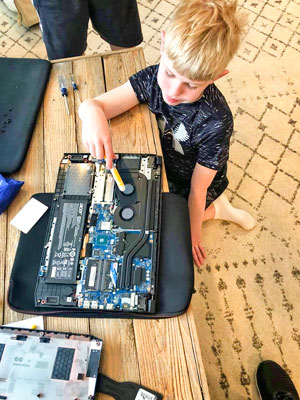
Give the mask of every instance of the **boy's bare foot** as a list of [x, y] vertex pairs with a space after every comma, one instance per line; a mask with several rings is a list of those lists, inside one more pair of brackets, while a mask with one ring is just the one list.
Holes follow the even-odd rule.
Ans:
[[243, 210], [233, 207], [230, 203], [228, 199], [225, 194], [221, 194], [213, 203], [215, 210], [215, 214], [214, 219], [218, 219], [230, 221], [235, 223], [239, 225], [246, 230], [250, 230], [254, 228], [257, 222], [249, 213]]

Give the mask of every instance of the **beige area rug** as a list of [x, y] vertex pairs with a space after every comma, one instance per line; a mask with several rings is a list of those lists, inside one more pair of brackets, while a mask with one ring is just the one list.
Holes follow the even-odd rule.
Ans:
[[[232, 108], [235, 119], [235, 131], [232, 141], [229, 166], [229, 188], [226, 192], [234, 205], [249, 210], [258, 220], [258, 225], [252, 232], [246, 232], [232, 224], [215, 221], [208, 221], [204, 227], [204, 244], [208, 254], [206, 263], [196, 274], [196, 293], [193, 297], [193, 305], [202, 353], [212, 400], [257, 400], [258, 396], [255, 388], [255, 371], [258, 363], [265, 359], [274, 359], [289, 372], [300, 392], [300, 212], [300, 28], [300, 0], [239, 0], [239, 5], [249, 13], [249, 25], [243, 45], [230, 67], [230, 75], [217, 82]], [[17, 25], [16, 16], [0, 0], [0, 56], [46, 58], [46, 52], [38, 25], [28, 29]], [[144, 38], [143, 44], [147, 65], [159, 62], [160, 32], [179, 0], [138, 0]], [[90, 27], [86, 54], [103, 52], [110, 49]]]
[[234, 206], [245, 209], [258, 218], [258, 226], [252, 231], [247, 233], [234, 224], [208, 220], [204, 227], [204, 244], [208, 254], [205, 265], [196, 274], [196, 293], [193, 297], [193, 305], [202, 353], [212, 400], [227, 400], [258, 399], [255, 383], [255, 371], [260, 360], [272, 359], [281, 365], [291, 376], [300, 394], [300, 189], [300, 37], [299, 33], [300, 1], [255, 1], [240, 2], [249, 13], [250, 28], [238, 55], [230, 66], [230, 74], [217, 84], [228, 100], [235, 117], [235, 131], [232, 140], [229, 167], [229, 187], [227, 193]]

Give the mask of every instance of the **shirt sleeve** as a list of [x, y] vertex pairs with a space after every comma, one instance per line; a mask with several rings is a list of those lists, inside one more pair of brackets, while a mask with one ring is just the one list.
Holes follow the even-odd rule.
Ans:
[[139, 102], [142, 103], [149, 103], [150, 101], [153, 86], [153, 82], [156, 78], [156, 74], [157, 66], [150, 66], [138, 72], [130, 77], [129, 80]]
[[231, 137], [233, 130], [233, 121], [231, 111], [218, 118], [215, 116], [210, 118], [199, 128], [199, 132], [195, 132], [196, 139], [198, 136], [197, 151], [197, 162], [201, 165], [216, 170], [220, 170], [228, 160], [229, 156], [230, 137]]

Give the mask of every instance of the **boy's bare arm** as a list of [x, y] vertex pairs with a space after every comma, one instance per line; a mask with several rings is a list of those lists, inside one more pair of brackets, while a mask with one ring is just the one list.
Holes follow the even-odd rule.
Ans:
[[80, 106], [78, 111], [82, 122], [82, 135], [84, 145], [91, 154], [99, 159], [106, 157], [107, 164], [107, 168], [112, 168], [112, 161], [115, 156], [113, 151], [111, 137], [108, 122], [107, 120], [123, 113], [139, 103], [134, 91], [129, 81], [128, 80], [125, 84], [101, 95], [93, 99], [85, 100]]
[[197, 266], [202, 265], [206, 256], [205, 250], [202, 245], [202, 226], [205, 209], [207, 190], [213, 179], [217, 171], [207, 168], [196, 163], [193, 174], [191, 182], [191, 188], [188, 202], [191, 228], [192, 249], [193, 255], [194, 260]]

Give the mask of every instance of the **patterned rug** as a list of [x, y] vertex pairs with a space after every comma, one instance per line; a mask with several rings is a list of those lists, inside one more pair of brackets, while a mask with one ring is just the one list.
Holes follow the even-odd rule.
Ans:
[[[232, 140], [229, 165], [229, 177], [230, 183], [227, 193], [233, 205], [247, 210], [258, 219], [258, 226], [251, 232], [245, 232], [234, 224], [217, 221], [207, 221], [204, 226], [204, 244], [208, 254], [206, 263], [200, 270], [196, 270], [196, 292], [192, 301], [202, 353], [212, 400], [258, 400], [255, 385], [255, 370], [260, 360], [271, 359], [282, 365], [291, 376], [300, 393], [300, 376], [299, 372], [300, 354], [300, 252], [299, 248], [300, 226], [300, 62], [300, 0], [239, 0], [239, 5], [249, 14], [249, 25], [242, 47], [229, 68], [230, 74], [217, 82], [226, 97], [235, 117], [235, 130]], [[17, 25], [16, 13], [10, 12], [0, 0], [0, 55], [10, 57], [32, 57], [47, 58], [38, 25], [29, 29]], [[143, 45], [147, 64], [157, 63], [159, 59], [160, 31], [176, 6], [179, 0], [138, 0], [144, 38]], [[89, 27], [87, 55], [109, 50], [108, 45]]]
[[299, 261], [300, 215], [300, 64], [300, 37], [299, 33], [300, 1], [251, 1], [239, 2], [248, 11], [250, 26], [238, 55], [230, 65], [228, 78], [218, 81], [218, 86], [227, 98], [235, 117], [235, 130], [232, 140], [229, 167], [229, 188], [226, 193], [235, 206], [245, 209], [258, 219], [258, 226], [252, 232], [245, 232], [236, 225], [219, 221], [208, 221], [204, 228], [204, 243], [208, 253], [207, 261], [202, 269], [197, 271], [193, 307], [212, 400], [231, 399], [258, 399], [255, 383], [255, 369], [261, 360], [271, 359], [277, 362], [290, 374], [300, 393], [300, 376], [299, 372], [300, 354], [300, 265]]

